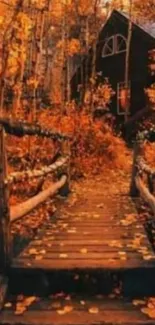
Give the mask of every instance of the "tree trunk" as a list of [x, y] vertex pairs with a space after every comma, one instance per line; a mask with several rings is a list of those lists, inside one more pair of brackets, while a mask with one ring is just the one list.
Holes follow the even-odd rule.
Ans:
[[11, 256], [10, 251], [11, 253], [10, 236], [10, 227], [9, 208], [9, 195], [7, 186], [5, 185], [6, 171], [6, 154], [5, 149], [4, 134], [4, 130], [2, 126], [0, 126], [0, 271], [4, 270], [4, 269], [9, 265]]
[[[132, 1], [134, 0], [130, 0], [129, 17], [128, 31], [127, 40], [126, 52], [125, 63], [125, 86], [126, 90], [129, 90], [129, 73], [130, 65], [129, 67], [130, 55], [131, 42], [132, 34]], [[128, 91], [127, 91], [126, 92], [126, 104], [125, 117], [125, 121], [126, 123], [128, 121], [128, 117], [130, 105], [131, 99], [131, 95], [128, 94]]]

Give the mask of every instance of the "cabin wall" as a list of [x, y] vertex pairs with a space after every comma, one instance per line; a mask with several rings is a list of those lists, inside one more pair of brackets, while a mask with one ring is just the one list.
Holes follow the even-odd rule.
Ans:
[[[149, 75], [148, 66], [148, 50], [155, 47], [155, 40], [138, 27], [135, 25], [133, 25], [130, 53], [129, 72], [129, 78], [131, 85], [131, 101], [130, 112], [132, 116], [139, 110], [146, 106], [146, 98], [144, 89], [151, 84], [151, 79]], [[102, 51], [105, 39], [116, 34], [121, 34], [127, 38], [128, 32], [128, 23], [127, 19], [122, 16], [118, 14], [113, 14], [107, 23], [100, 32], [97, 47], [96, 72], [102, 72], [102, 77], [100, 81], [104, 81], [104, 78], [108, 78], [111, 85], [116, 94], [113, 96], [110, 108], [114, 115], [118, 115], [117, 108], [117, 86], [119, 82], [124, 82], [125, 78], [125, 64], [126, 52], [123, 52], [102, 58]], [[72, 98], [78, 98], [77, 84], [81, 84], [81, 69], [79, 68], [73, 78], [71, 83], [72, 93]], [[84, 80], [85, 78], [85, 65], [83, 62]], [[90, 73], [90, 66], [89, 68], [89, 75]], [[89, 66], [91, 65], [89, 61]]]

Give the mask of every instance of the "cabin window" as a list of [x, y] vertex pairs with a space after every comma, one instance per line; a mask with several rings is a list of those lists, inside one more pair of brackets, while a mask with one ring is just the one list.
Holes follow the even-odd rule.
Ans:
[[106, 39], [103, 48], [102, 53], [102, 57], [105, 57], [120, 53], [126, 51], [126, 47], [127, 43], [126, 39], [123, 35], [119, 34], [115, 34], [117, 35], [111, 36], [111, 37]]
[[[127, 107], [130, 109], [130, 105], [131, 89], [131, 85], [129, 80], [127, 87], [125, 84], [125, 82], [119, 82], [117, 85], [117, 114], [120, 115], [125, 115]], [[129, 112], [128, 113], [129, 115]]]
[[109, 56], [114, 54], [114, 36], [111, 37], [105, 40], [105, 42], [102, 53], [102, 57], [104, 57]]
[[126, 51], [127, 42], [125, 37], [121, 35], [117, 34], [119, 35], [116, 35], [115, 40], [115, 45], [116, 53], [118, 53]]

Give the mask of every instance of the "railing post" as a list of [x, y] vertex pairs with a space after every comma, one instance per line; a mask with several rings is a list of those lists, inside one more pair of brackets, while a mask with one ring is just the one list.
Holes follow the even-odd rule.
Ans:
[[135, 178], [136, 180], [137, 170], [137, 161], [138, 157], [142, 154], [142, 145], [138, 142], [136, 141], [134, 146], [133, 159], [132, 172], [130, 188], [130, 195], [134, 197], [135, 197], [139, 195], [139, 192], [137, 188]]
[[63, 140], [61, 144], [61, 152], [62, 156], [67, 156], [69, 157], [68, 160], [67, 166], [64, 168], [66, 169], [61, 172], [59, 172], [59, 177], [63, 176], [62, 175], [62, 174], [66, 174], [67, 178], [67, 180], [63, 187], [59, 190], [59, 194], [62, 196], [67, 196], [70, 192], [70, 154], [71, 156], [70, 147], [70, 141], [68, 140]]
[[5, 185], [6, 171], [6, 155], [5, 144], [4, 133], [4, 129], [1, 124], [0, 127], [0, 272], [2, 272], [9, 265], [11, 256], [11, 247], [10, 230], [10, 226], [9, 205], [9, 197], [8, 188], [6, 184]]

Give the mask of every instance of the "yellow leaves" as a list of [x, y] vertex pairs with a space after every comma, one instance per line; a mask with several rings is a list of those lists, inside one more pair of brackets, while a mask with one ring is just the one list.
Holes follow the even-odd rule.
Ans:
[[68, 257], [68, 254], [62, 253], [58, 255], [60, 256], [59, 257], [64, 259]]
[[75, 38], [71, 39], [68, 45], [68, 54], [69, 56], [73, 56], [75, 54], [79, 53], [81, 45], [80, 46], [80, 41], [77, 39], [73, 39]]
[[100, 310], [96, 307], [91, 307], [90, 309], [89, 307], [89, 311], [88, 309], [89, 313], [93, 314], [97, 314], [99, 311]]
[[112, 247], [116, 247], [119, 248], [123, 247], [122, 243], [118, 240], [113, 240], [109, 242], [108, 246]]
[[126, 252], [120, 251], [118, 253], [120, 257], [121, 260], [126, 260], [127, 259]]
[[134, 306], [145, 305], [146, 301], [141, 299], [134, 299], [132, 302], [132, 303]]
[[30, 255], [35, 255], [46, 254], [46, 250], [43, 249], [39, 250], [35, 249], [37, 248], [30, 248], [29, 251], [28, 251]]
[[135, 214], [130, 214], [126, 215], [125, 219], [123, 219], [119, 222], [123, 225], [126, 226], [130, 225], [135, 222], [137, 221], [137, 215]]
[[153, 255], [143, 255], [143, 259], [149, 261], [147, 260], [155, 259], [155, 256]]
[[85, 254], [89, 251], [85, 248], [83, 248], [79, 251], [83, 254]]
[[63, 309], [58, 309], [57, 312], [59, 315], [63, 315], [69, 313], [73, 310], [73, 306], [68, 305], [68, 307], [66, 304], [66, 307], [65, 305]]
[[23, 314], [26, 310], [26, 307], [24, 306], [20, 303], [19, 302], [16, 306], [16, 309], [14, 313], [16, 314], [14, 315], [19, 315]]
[[151, 297], [146, 301], [145, 302], [146, 306], [142, 308], [141, 307], [141, 312], [145, 314], [151, 318], [151, 319], [155, 319], [155, 297]]
[[84, 306], [86, 303], [84, 300], [80, 300], [80, 304]]
[[76, 228], [71, 228], [73, 229], [68, 229], [67, 232], [70, 233], [76, 233]]
[[104, 204], [99, 204], [95, 207], [99, 208], [103, 208], [104, 206]]
[[34, 248], [30, 248], [29, 251], [30, 256], [31, 255], [35, 255], [38, 254], [37, 250]]
[[33, 86], [31, 87], [37, 88], [38, 86], [39, 81], [32, 77], [31, 78], [27, 80], [27, 85], [29, 86]]
[[29, 297], [24, 298], [23, 296], [23, 300], [19, 302], [17, 302], [15, 311], [15, 315], [20, 315], [24, 313], [26, 311], [27, 307], [29, 307], [36, 299], [36, 297], [34, 296], [29, 296], [31, 297]]
[[6, 302], [8, 303], [5, 303], [4, 307], [7, 308], [11, 308], [12, 307], [12, 303], [10, 302]]
[[43, 255], [36, 255], [35, 258], [35, 260], [39, 260], [38, 261], [43, 259]]
[[145, 307], [141, 309], [142, 313], [146, 314], [148, 316], [152, 319], [155, 319], [155, 306], [154, 309], [151, 309], [146, 307], [145, 309]]
[[81, 45], [80, 44], [79, 40], [74, 38], [70, 39], [72, 40], [67, 40], [67, 43], [64, 43], [66, 42], [61, 40], [57, 42], [57, 48], [59, 49], [63, 49], [66, 51], [64, 52], [68, 54], [66, 55], [72, 56], [78, 53], [79, 53]]
[[100, 217], [100, 215], [98, 214], [93, 214], [93, 218], [95, 219], [99, 219]]

